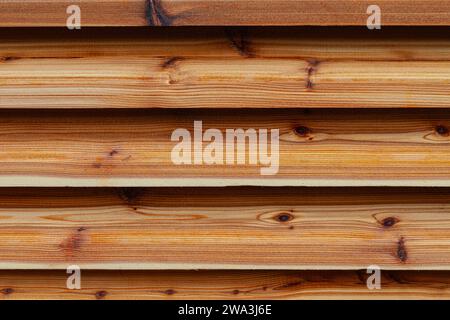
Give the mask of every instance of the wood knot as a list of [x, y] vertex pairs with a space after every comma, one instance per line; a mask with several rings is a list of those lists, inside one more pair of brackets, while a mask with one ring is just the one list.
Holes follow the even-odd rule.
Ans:
[[166, 295], [173, 295], [177, 292], [176, 291], [172, 289], [169, 289], [164, 292]]
[[120, 152], [114, 149], [112, 150], [107, 154], [111, 157], [112, 157]]
[[294, 130], [295, 133], [299, 136], [304, 137], [308, 136], [311, 132], [311, 131], [308, 127], [304, 126], [297, 126]]
[[179, 62], [185, 59], [182, 57], [175, 56], [166, 59], [162, 62], [161, 67], [163, 69], [165, 69], [173, 67]]
[[398, 219], [394, 217], [388, 217], [384, 219], [381, 222], [381, 224], [385, 227], [391, 227], [395, 225], [395, 224], [399, 222], [399, 219]]
[[0, 62], [7, 62], [19, 59], [17, 57], [7, 56], [2, 56], [4, 57], [0, 57]]
[[95, 294], [96, 299], [103, 299], [108, 293], [107, 291], [101, 290], [102, 291], [97, 291]]
[[240, 291], [236, 289], [237, 290], [233, 290], [232, 293], [233, 295], [237, 295], [241, 292]]
[[145, 17], [149, 26], [170, 26], [175, 18], [175, 17], [169, 15], [164, 9], [162, 5], [161, 0], [146, 0], [145, 7]]
[[407, 252], [404, 239], [405, 238], [401, 237], [397, 244], [397, 255], [401, 262], [406, 262], [407, 258], [408, 258], [407, 253]]
[[306, 89], [311, 90], [314, 88], [313, 76], [317, 73], [317, 70], [320, 63], [321, 62], [315, 59], [310, 59], [306, 61], [308, 64], [306, 68], [306, 83], [305, 85]]
[[1, 291], [1, 293], [5, 295], [9, 295], [13, 293], [15, 291], [11, 288], [3, 288]]
[[226, 36], [230, 42], [231, 47], [237, 51], [239, 55], [243, 57], [250, 58], [256, 56], [252, 49], [247, 28], [239, 28], [225, 29]]
[[447, 137], [448, 135], [449, 137], [449, 130], [446, 126], [440, 125], [439, 125], [435, 127], [435, 131], [438, 135]]
[[275, 216], [275, 218], [276, 221], [283, 223], [290, 221], [294, 219], [294, 216], [288, 213], [281, 213]]

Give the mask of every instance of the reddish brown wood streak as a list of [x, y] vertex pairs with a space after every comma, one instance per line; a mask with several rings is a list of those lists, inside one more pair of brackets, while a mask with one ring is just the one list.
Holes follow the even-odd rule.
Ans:
[[76, 253], [80, 251], [82, 245], [85, 240], [85, 237], [83, 233], [83, 232], [87, 229], [83, 227], [79, 227], [76, 231], [71, 234], [65, 239], [60, 243], [60, 247], [63, 251], [65, 256], [68, 258], [73, 258], [76, 254]]

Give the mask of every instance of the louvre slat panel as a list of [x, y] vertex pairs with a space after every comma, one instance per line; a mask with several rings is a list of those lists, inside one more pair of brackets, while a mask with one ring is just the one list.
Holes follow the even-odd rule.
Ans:
[[[450, 186], [450, 153], [449, 142], [450, 112], [446, 110], [288, 110], [218, 110], [214, 112], [206, 110], [109, 110], [34, 111], [6, 110], [0, 111], [0, 134], [3, 138], [0, 153], [0, 186], [225, 186], [229, 185], [304, 186]], [[226, 135], [227, 131], [239, 129], [253, 130], [252, 144], [248, 138], [238, 146], [238, 140]], [[264, 129], [268, 129], [266, 154], [270, 159], [263, 159], [263, 148], [259, 154], [254, 153], [258, 143], [264, 140]], [[202, 134], [211, 129], [217, 129], [222, 138], [215, 145]], [[185, 137], [172, 136], [177, 129], [184, 129]], [[226, 152], [234, 149], [234, 157], [227, 160]], [[244, 163], [237, 160], [238, 155], [242, 156]], [[217, 155], [210, 150], [215, 147]]]
[[[175, 26], [198, 25], [204, 26], [213, 25], [275, 25], [279, 26], [296, 25], [318, 25], [322, 26], [335, 25], [343, 26], [348, 25], [359, 25], [365, 26], [369, 16], [367, 12], [369, 6], [374, 4], [373, 1], [363, 0], [275, 0], [127, 0], [87, 0], [83, 1], [63, 0], [46, 0], [42, 1], [28, 0], [7, 0], [0, 3], [0, 26], [65, 26], [68, 15], [66, 10], [69, 5], [79, 5], [82, 13], [82, 26]], [[429, 0], [379, 0], [375, 3], [381, 8], [382, 16], [383, 25], [450, 25], [450, 2], [446, 0], [439, 1]]]
[[331, 269], [364, 269], [371, 265], [377, 265], [384, 269], [411, 270], [425, 269], [446, 270], [450, 269], [450, 191], [446, 188], [428, 189], [328, 188], [159, 188], [154, 189], [72, 188], [43, 189], [39, 188], [0, 188], [0, 269], [64, 269], [74, 264], [84, 269]]
[[375, 34], [371, 31], [362, 29], [260, 29], [199, 29], [184, 28], [172, 30], [118, 29], [69, 31], [61, 29], [52, 30], [0, 29], [0, 108], [281, 108], [447, 108], [450, 104], [450, 33], [448, 29], [388, 29]]
[[188, 299], [352, 299], [450, 299], [450, 274], [446, 272], [420, 271], [386, 271], [382, 273], [381, 290], [368, 290], [366, 284], [367, 275], [364, 271], [233, 271], [82, 271], [81, 290], [68, 290], [66, 284], [68, 274], [63, 271], [0, 271], [0, 299], [89, 299], [93, 300], [128, 299], [165, 299], [169, 300]]

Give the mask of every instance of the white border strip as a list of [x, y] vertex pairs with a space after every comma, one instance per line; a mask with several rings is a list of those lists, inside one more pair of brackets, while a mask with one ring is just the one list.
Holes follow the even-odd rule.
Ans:
[[267, 178], [209, 178], [205, 177], [193, 178], [133, 178], [100, 178], [66, 177], [28, 176], [11, 176], [0, 176], [0, 187], [215, 187], [238, 186], [274, 186], [278, 187], [285, 186], [328, 187], [363, 187], [367, 186], [380, 187], [450, 187], [450, 179], [340, 179], [329, 179], [323, 178], [319, 179]]
[[[47, 263], [32, 262], [28, 263], [24, 262], [0, 262], [0, 270], [31, 270], [65, 270], [70, 265], [78, 265], [83, 270], [342, 270], [359, 270], [368, 268], [366, 264], [334, 265], [332, 263], [302, 264], [283, 264], [285, 265], [261, 264], [257, 265], [253, 264], [225, 264], [219, 263], [215, 264], [199, 263], [163, 263], [141, 262], [132, 263], [128, 262], [100, 262], [94, 263], [78, 262], [74, 259], [69, 262], [59, 262], [51, 264]], [[413, 263], [409, 264], [396, 263], [389, 264], [378, 263], [377, 265], [383, 270], [432, 270], [441, 271], [450, 270], [450, 264], [417, 264]]]

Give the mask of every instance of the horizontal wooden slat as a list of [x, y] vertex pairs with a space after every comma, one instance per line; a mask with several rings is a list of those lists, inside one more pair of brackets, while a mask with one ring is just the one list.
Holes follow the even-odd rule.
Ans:
[[0, 299], [119, 299], [207, 299], [353, 299], [450, 299], [450, 272], [410, 271], [382, 271], [381, 290], [369, 290], [366, 286], [367, 275], [364, 270], [358, 271], [305, 271], [301, 272], [285, 271], [122, 271], [81, 271], [81, 290], [69, 290], [66, 286], [67, 274], [63, 271], [4, 271], [0, 272]]
[[344, 188], [173, 188], [146, 189], [78, 188], [32, 189], [2, 188], [0, 192], [0, 269], [64, 269], [73, 264], [79, 265], [82, 269], [335, 269], [364, 269], [371, 265], [377, 265], [384, 269], [414, 270], [419, 269], [450, 270], [450, 189]]
[[243, 108], [296, 108], [300, 107], [323, 108], [401, 108], [405, 107], [446, 108], [450, 106], [450, 29], [390, 29], [374, 32], [364, 29], [219, 29], [203, 29], [149, 30], [134, 28], [123, 30], [83, 30], [79, 32], [58, 30], [0, 29], [0, 108]]
[[[149, 26], [214, 25], [360, 25], [365, 26], [368, 17], [367, 8], [374, 3], [368, 0], [249, 0], [113, 0], [86, 0], [82, 1], [70, 0], [7, 0], [0, 3], [0, 26], [65, 26], [68, 15], [65, 10], [69, 5], [76, 4], [80, 6], [82, 14], [82, 26]], [[383, 25], [450, 25], [450, 2], [446, 0], [439, 1], [431, 0], [379, 0], [375, 3], [381, 8]]]
[[[229, 185], [306, 186], [450, 186], [450, 149], [449, 144], [450, 110], [291, 110], [222, 110], [213, 112], [206, 110], [167, 110], [108, 110], [32, 111], [6, 110], [0, 111], [0, 186], [225, 186]], [[225, 136], [225, 130], [238, 128], [279, 129], [279, 168], [275, 175], [261, 175], [261, 168], [269, 168], [269, 164], [250, 164], [248, 158], [245, 164], [225, 164], [226, 148], [223, 153], [224, 164], [174, 164], [170, 153], [179, 141], [171, 141], [171, 133], [178, 128], [186, 128], [193, 135], [194, 120], [203, 120], [203, 131], [217, 127]], [[210, 142], [203, 142], [204, 149]], [[269, 154], [272, 147], [268, 145]]]

